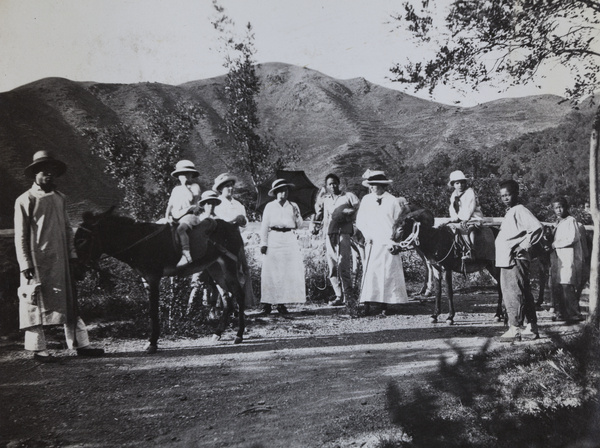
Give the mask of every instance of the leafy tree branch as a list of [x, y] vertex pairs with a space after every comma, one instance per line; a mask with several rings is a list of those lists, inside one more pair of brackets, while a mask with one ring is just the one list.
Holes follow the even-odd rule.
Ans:
[[451, 85], [458, 80], [476, 90], [482, 85], [496, 81], [506, 86], [534, 82], [540, 75], [542, 67], [548, 64], [557, 64], [569, 69], [573, 84], [564, 91], [568, 99], [577, 102], [587, 95], [592, 95], [599, 86], [596, 74], [600, 69], [600, 46], [598, 28], [600, 21], [600, 2], [591, 0], [573, 0], [559, 1], [537, 0], [454, 0], [444, 12], [444, 6], [425, 0], [404, 3], [404, 13], [391, 16], [412, 33], [417, 42], [435, 45], [435, 54], [428, 60], [395, 64], [391, 69], [395, 81], [413, 85], [416, 91], [427, 88], [430, 94], [439, 85]]

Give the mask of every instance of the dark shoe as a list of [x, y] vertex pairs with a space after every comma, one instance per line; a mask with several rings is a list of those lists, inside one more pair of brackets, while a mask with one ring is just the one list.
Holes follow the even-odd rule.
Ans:
[[272, 308], [271, 304], [264, 304], [262, 313], [266, 315], [270, 314], [272, 312]]
[[104, 356], [105, 352], [104, 349], [100, 348], [93, 348], [85, 347], [83, 348], [78, 348], [77, 351], [77, 355], [83, 357], [100, 357]]
[[552, 321], [557, 321], [562, 322], [566, 320], [562, 315], [556, 314], [551, 317]]
[[387, 304], [382, 304], [380, 308], [380, 315], [384, 317], [390, 315], [389, 310]]
[[569, 318], [564, 321], [564, 325], [570, 326], [573, 325], [577, 325], [581, 323], [582, 321], [578, 319], [574, 318]]
[[279, 314], [285, 315], [289, 314], [289, 312], [286, 307], [285, 305], [281, 304], [277, 306], [277, 310]]
[[33, 353], [33, 359], [38, 362], [43, 363], [54, 363], [58, 361], [54, 356], [50, 354], [46, 355], [41, 355], [37, 353]]
[[343, 306], [344, 304], [344, 300], [340, 297], [338, 297], [334, 300], [329, 302], [329, 305], [332, 306]]
[[539, 334], [539, 330], [537, 326], [537, 323], [529, 323], [526, 327], [521, 333], [521, 335], [522, 339], [527, 340], [536, 340], [540, 338]]

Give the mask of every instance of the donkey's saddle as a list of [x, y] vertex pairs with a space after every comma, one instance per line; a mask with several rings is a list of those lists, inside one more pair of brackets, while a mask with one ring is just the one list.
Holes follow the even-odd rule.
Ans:
[[479, 227], [474, 230], [474, 240], [472, 245], [469, 237], [469, 232], [464, 230], [461, 226], [449, 224], [448, 226], [452, 229], [455, 239], [455, 243], [458, 250], [458, 255], [463, 256], [470, 251], [470, 258], [474, 260], [495, 260], [495, 238], [492, 230], [488, 227]]
[[[217, 228], [217, 221], [211, 218], [207, 218], [199, 222], [199, 224], [192, 227], [188, 232], [190, 243], [190, 252], [193, 260], [197, 260], [203, 258], [207, 253], [210, 236]], [[181, 245], [177, 231], [178, 224], [173, 224], [171, 228], [172, 235], [175, 248], [179, 251], [181, 251]]]

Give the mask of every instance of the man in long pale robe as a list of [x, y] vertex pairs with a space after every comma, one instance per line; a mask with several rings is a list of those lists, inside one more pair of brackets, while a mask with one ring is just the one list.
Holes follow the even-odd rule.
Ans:
[[392, 243], [391, 238], [393, 225], [400, 215], [402, 209], [397, 199], [385, 190], [392, 181], [388, 179], [382, 171], [373, 171], [369, 170], [362, 176], [366, 179], [363, 183], [371, 192], [363, 197], [356, 218], [356, 226], [362, 233], [366, 242], [362, 284], [360, 296], [360, 302], [365, 304], [376, 303], [382, 303], [384, 312], [387, 304], [400, 304], [409, 302], [405, 284], [401, 255], [392, 255], [388, 250]]
[[34, 359], [43, 362], [51, 362], [54, 358], [48, 353], [43, 326], [63, 324], [67, 343], [70, 349], [76, 348], [79, 356], [100, 356], [105, 352], [101, 349], [90, 348], [88, 335], [85, 324], [78, 315], [76, 301], [71, 276], [70, 263], [77, 259], [73, 244], [72, 231], [66, 211], [64, 195], [55, 189], [54, 179], [66, 172], [66, 165], [54, 158], [46, 151], [38, 151], [33, 158], [33, 163], [25, 169], [25, 174], [35, 179], [32, 187], [16, 199], [14, 219], [16, 254], [21, 273], [21, 285], [19, 289], [20, 309], [20, 328], [25, 330], [25, 349], [34, 352]]
[[569, 215], [569, 205], [565, 198], [561, 197], [554, 200], [552, 205], [558, 220], [555, 226], [551, 257], [551, 278], [552, 292], [558, 303], [558, 307], [554, 320], [564, 320], [570, 323], [583, 320], [579, 310], [579, 305], [577, 295], [577, 289], [582, 282], [583, 266], [583, 255], [579, 225], [573, 216]]
[[[502, 201], [508, 208], [495, 242], [496, 250], [496, 266], [501, 268], [500, 281], [503, 299], [508, 318], [509, 328], [500, 338], [500, 342], [512, 342], [522, 337], [537, 339], [539, 335], [534, 297], [531, 292], [530, 283], [530, 266], [531, 258], [529, 252], [531, 246], [539, 241], [543, 235], [543, 226], [525, 206], [519, 203], [519, 187], [517, 181], [510, 180], [500, 183], [500, 196]], [[527, 319], [527, 328], [522, 332], [525, 319]]]

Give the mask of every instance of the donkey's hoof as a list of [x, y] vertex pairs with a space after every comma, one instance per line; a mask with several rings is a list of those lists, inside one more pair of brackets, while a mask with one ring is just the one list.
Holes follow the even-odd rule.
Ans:
[[211, 341], [214, 343], [218, 342], [219, 340], [220, 342], [221, 337], [220, 335], [214, 334], [213, 334], [211, 338]]
[[494, 322], [501, 322], [503, 321], [503, 317], [499, 315], [495, 315], [494, 318]]
[[446, 320], [446, 324], [450, 325], [454, 325], [454, 319], [450, 317], [449, 316]]
[[148, 344], [148, 345], [145, 350], [147, 354], [153, 354], [157, 353], [158, 349], [156, 344]]
[[438, 321], [437, 316], [430, 316], [430, 323], [438, 323]]
[[239, 337], [235, 337], [234, 342], [234, 344], [241, 344], [243, 342], [243, 338], [238, 336]]

